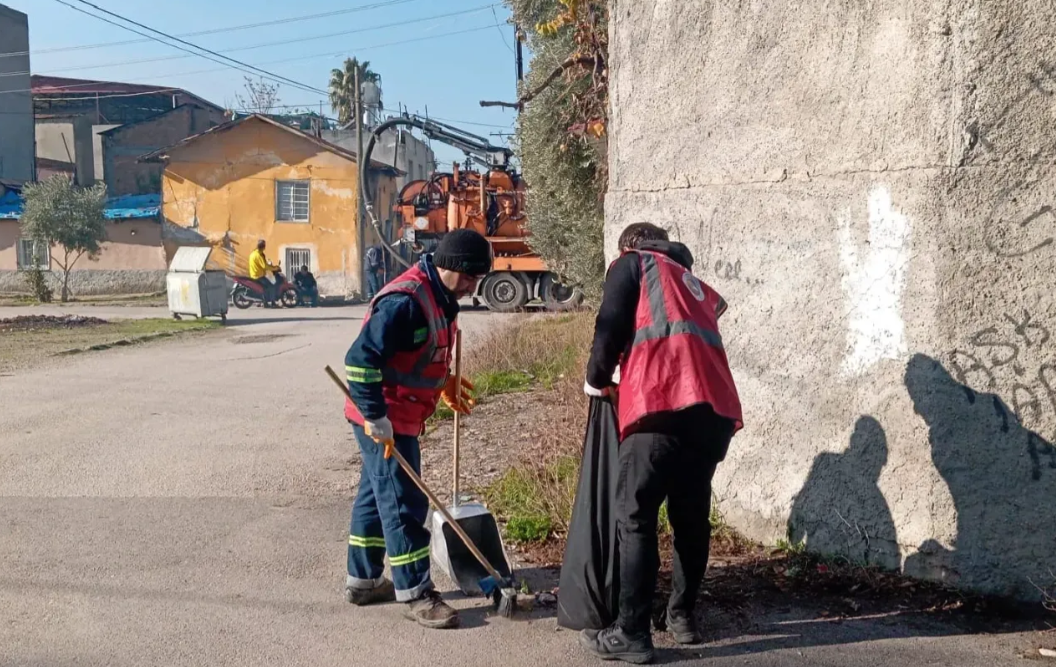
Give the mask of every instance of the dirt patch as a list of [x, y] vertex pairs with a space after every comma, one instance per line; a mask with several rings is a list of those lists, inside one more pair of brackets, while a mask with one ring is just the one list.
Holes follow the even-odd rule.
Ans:
[[105, 325], [106, 321], [98, 318], [75, 315], [52, 316], [42, 315], [24, 315], [11, 318], [0, 319], [0, 332], [29, 331], [38, 331], [52, 329], [73, 329]]
[[[541, 435], [547, 427], [547, 414], [551, 407], [554, 391], [533, 391], [495, 396], [478, 406], [469, 416], [461, 417], [461, 495], [482, 498], [483, 490], [539, 445]], [[453, 465], [453, 421], [445, 420], [436, 425], [421, 439], [423, 476], [427, 484], [445, 501], [451, 500]]]
[[230, 341], [234, 344], [248, 345], [249, 344], [263, 344], [290, 337], [288, 334], [262, 334], [258, 335], [250, 335], [234, 338]]
[[59, 317], [22, 316], [1, 321], [5, 328], [0, 328], [0, 374], [4, 375], [55, 362], [64, 355], [105, 350], [113, 347], [147, 343], [154, 340], [220, 328], [220, 323], [210, 320], [178, 321], [171, 319], [121, 320], [106, 321], [96, 318], [70, 315]]

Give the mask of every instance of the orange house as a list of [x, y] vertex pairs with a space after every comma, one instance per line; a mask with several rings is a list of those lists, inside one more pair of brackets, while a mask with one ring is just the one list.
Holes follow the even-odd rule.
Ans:
[[[267, 242], [267, 258], [281, 266], [289, 277], [302, 265], [308, 265], [317, 278], [322, 295], [349, 297], [362, 294], [361, 269], [364, 248], [360, 247], [356, 202], [359, 184], [358, 160], [354, 153], [265, 116], [253, 115], [230, 121], [139, 159], [166, 163], [161, 184], [163, 220], [188, 231], [188, 240], [196, 236], [225, 252], [214, 254], [230, 274], [245, 274], [249, 256], [260, 238]], [[375, 161], [372, 165], [376, 216], [383, 221], [389, 218], [396, 195], [396, 178], [401, 172]], [[368, 224], [363, 231], [366, 247], [378, 241], [373, 226]]]

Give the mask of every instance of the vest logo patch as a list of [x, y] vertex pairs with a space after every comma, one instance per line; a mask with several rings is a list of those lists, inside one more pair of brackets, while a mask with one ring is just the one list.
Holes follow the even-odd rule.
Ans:
[[689, 271], [685, 271], [682, 276], [682, 281], [690, 292], [698, 301], [703, 302], [706, 297], [703, 287], [698, 279]]

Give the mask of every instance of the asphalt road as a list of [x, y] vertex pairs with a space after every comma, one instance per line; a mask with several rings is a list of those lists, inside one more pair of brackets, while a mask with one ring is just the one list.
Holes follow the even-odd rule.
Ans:
[[[50, 666], [345, 665], [529, 666], [597, 664], [577, 647], [573, 633], [558, 630], [550, 612], [543, 610], [522, 621], [490, 617], [478, 600], [451, 599], [466, 612], [460, 631], [427, 631], [403, 619], [398, 604], [358, 610], [342, 599], [349, 508], [358, 466], [338, 395], [321, 370], [326, 363], [338, 367], [360, 323], [362, 308], [328, 308], [316, 310], [233, 313], [230, 327], [214, 335], [69, 357], [0, 381], [0, 665]], [[945, 665], [967, 667], [1020, 664], [1017, 655], [1033, 638], [1017, 634], [966, 635], [940, 623], [895, 616], [834, 623], [788, 608], [761, 619], [755, 635], [729, 637], [701, 648], [663, 651], [661, 661], [687, 664], [769, 666]], [[502, 317], [474, 311], [463, 318], [468, 340], [502, 323]], [[164, 311], [133, 308], [83, 309], [97, 316], [164, 316]], [[6, 308], [0, 317], [29, 311]]]

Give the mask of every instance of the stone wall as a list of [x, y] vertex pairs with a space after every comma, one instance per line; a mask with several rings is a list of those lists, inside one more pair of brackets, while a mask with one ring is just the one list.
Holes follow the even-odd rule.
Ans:
[[612, 110], [606, 244], [610, 259], [620, 230], [632, 221], [656, 221], [692, 249], [696, 272], [731, 302], [721, 330], [742, 397], [746, 421], [717, 477], [716, 493], [727, 518], [750, 537], [772, 542], [789, 534], [809, 547], [987, 592], [1034, 598], [1056, 571], [1056, 515], [1047, 506], [1056, 493], [1056, 304], [1056, 213], [1056, 60], [1047, 61], [1056, 45], [1056, 4], [1040, 0], [825, 0], [814, 3], [614, 0], [611, 40]]

